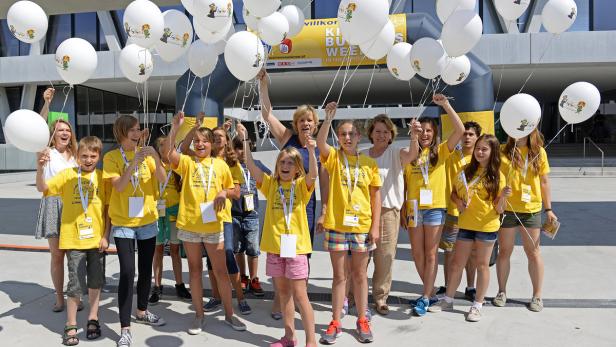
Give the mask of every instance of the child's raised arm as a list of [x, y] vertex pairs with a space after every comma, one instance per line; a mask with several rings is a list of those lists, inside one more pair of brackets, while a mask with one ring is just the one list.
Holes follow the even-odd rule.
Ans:
[[320, 156], [322, 161], [326, 160], [329, 156], [330, 151], [330, 147], [327, 143], [327, 138], [329, 134], [329, 130], [333, 119], [336, 113], [337, 107], [337, 102], [331, 102], [327, 104], [325, 109], [326, 115], [325, 119], [320, 128], [317, 137], [317, 145], [320, 152]]
[[[194, 152], [190, 149], [190, 145], [196, 131], [201, 128], [202, 123], [206, 113], [200, 112], [196, 118], [195, 124], [186, 135], [184, 139], [180, 145], [180, 153], [191, 156], [195, 156]], [[182, 111], [182, 117], [184, 115]]]
[[260, 186], [263, 180], [264, 172], [256, 165], [254, 161], [249, 147], [246, 145], [248, 140], [246, 128], [238, 121], [236, 128], [238, 135], [243, 142], [244, 146], [244, 153], [246, 160], [246, 165], [250, 173], [254, 178], [258, 186]]
[[306, 145], [308, 150], [309, 162], [309, 168], [308, 173], [305, 180], [306, 184], [309, 189], [313, 187], [315, 183], [318, 176], [318, 169], [316, 155], [316, 141], [309, 134], [306, 139]]
[[172, 168], [177, 168], [179, 164], [180, 160], [180, 154], [176, 151], [174, 146], [178, 130], [184, 120], [184, 112], [180, 112], [174, 116], [172, 123], [171, 129], [168, 137], [165, 141], [163, 147], [163, 153], [165, 153], [170, 164]]
[[442, 94], [434, 94], [433, 99], [434, 103], [443, 108], [447, 114], [453, 126], [453, 130], [452, 134], [448, 137], [447, 142], [448, 147], [450, 151], [453, 151], [458, 143], [461, 139], [464, 133], [464, 126], [459, 116], [450, 104], [446, 96]]

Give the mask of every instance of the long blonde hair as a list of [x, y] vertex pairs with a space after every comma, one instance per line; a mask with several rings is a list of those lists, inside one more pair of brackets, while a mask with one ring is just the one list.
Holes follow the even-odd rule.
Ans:
[[77, 158], [77, 152], [78, 146], [75, 133], [72, 126], [68, 121], [61, 119], [57, 119], [51, 123], [50, 128], [50, 134], [51, 138], [50, 141], [50, 147], [56, 148], [54, 147], [56, 146], [54, 137], [58, 123], [62, 123], [68, 126], [71, 133], [71, 137], [69, 143], [67, 147], [68, 151], [70, 152], [72, 157]]
[[[515, 145], [516, 141], [514, 138], [509, 137], [507, 142], [502, 151], [503, 155], [507, 157], [511, 162], [514, 155], [515, 159], [512, 164], [516, 167], [522, 169], [524, 165], [524, 161], [522, 157], [520, 149]], [[541, 149], [544, 145], [544, 139], [542, 134], [536, 129], [529, 134], [527, 139], [528, 155], [529, 158], [535, 158], [539, 156]], [[543, 164], [538, 160], [532, 160], [531, 163], [529, 160], [530, 166], [535, 173], [538, 173], [541, 169], [540, 165]], [[512, 153], [515, 146], [515, 154]]]
[[300, 152], [296, 148], [292, 147], [284, 147], [279, 153], [276, 159], [275, 169], [273, 174], [273, 178], [277, 181], [279, 180], [279, 173], [278, 175], [279, 167], [279, 162], [283, 154], [288, 155], [293, 161], [298, 172], [295, 178], [296, 179], [300, 177], [305, 176], [305, 171], [303, 167], [303, 158]]

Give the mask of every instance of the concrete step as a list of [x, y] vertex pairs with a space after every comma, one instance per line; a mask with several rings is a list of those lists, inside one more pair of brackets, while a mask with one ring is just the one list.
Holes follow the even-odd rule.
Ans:
[[616, 167], [604, 167], [603, 170], [600, 166], [598, 167], [585, 167], [563, 166], [552, 166], [551, 168], [550, 177], [578, 177], [582, 176], [591, 177], [612, 176], [616, 176]]

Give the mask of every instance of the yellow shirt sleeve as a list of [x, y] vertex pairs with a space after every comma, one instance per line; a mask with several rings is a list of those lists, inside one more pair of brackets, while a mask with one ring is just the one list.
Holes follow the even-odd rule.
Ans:
[[114, 150], [105, 154], [103, 158], [103, 179], [108, 179], [121, 176], [125, 165], [122, 160], [121, 156], [119, 163], [116, 155], [115, 157], [115, 152], [119, 152], [118, 150]]
[[74, 170], [73, 168], [69, 168], [62, 171], [58, 174], [46, 181], [47, 187], [47, 194], [50, 196], [58, 195], [62, 196], [62, 190], [64, 187], [67, 177], [70, 172]]

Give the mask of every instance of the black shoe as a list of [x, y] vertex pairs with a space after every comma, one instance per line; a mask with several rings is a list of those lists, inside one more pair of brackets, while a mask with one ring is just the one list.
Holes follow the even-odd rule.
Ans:
[[442, 295], [446, 293], [446, 289], [448, 289], [444, 286], [440, 286], [436, 292], [436, 295]]
[[149, 303], [153, 305], [158, 303], [160, 301], [160, 297], [162, 293], [162, 284], [160, 287], [156, 286], [153, 286], [152, 289], [151, 295], [148, 301]]
[[466, 288], [465, 291], [465, 298], [470, 301], [472, 302], [475, 300], [476, 294], [476, 289], [474, 288]]
[[187, 300], [191, 300], [191, 294], [185, 286], [184, 282], [180, 284], [176, 284], [175, 287], [177, 297], [183, 299]]

